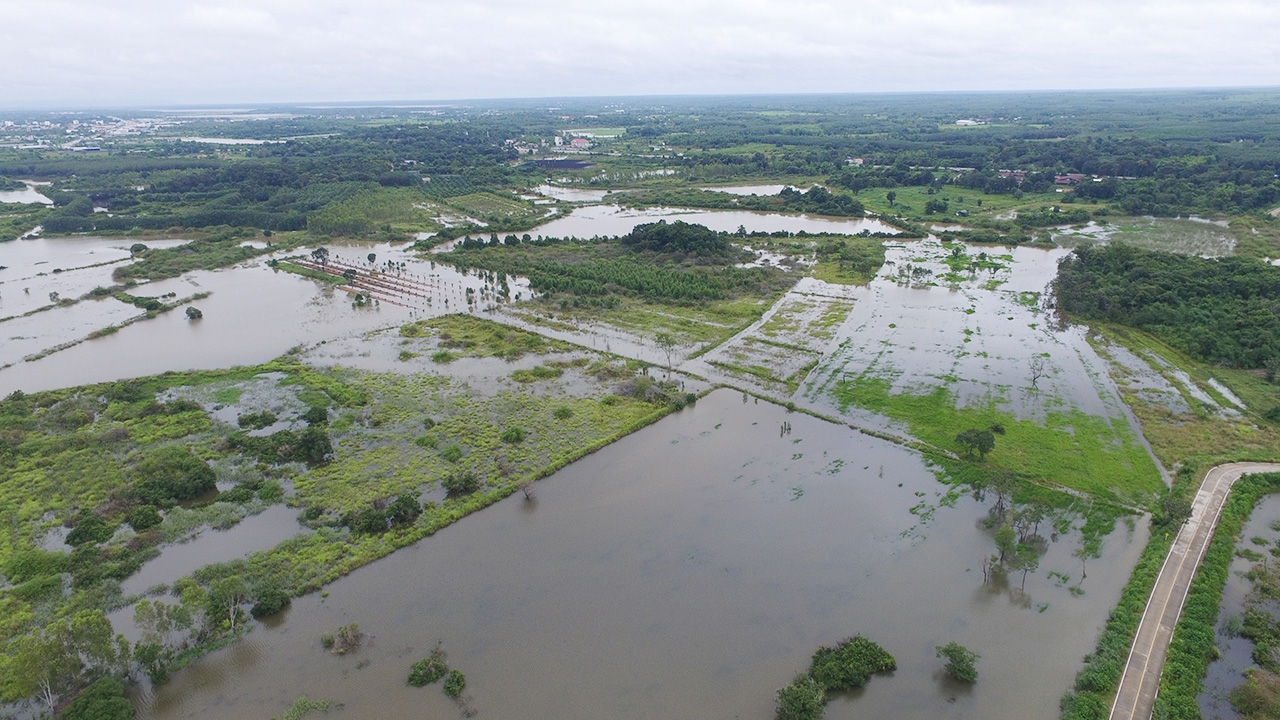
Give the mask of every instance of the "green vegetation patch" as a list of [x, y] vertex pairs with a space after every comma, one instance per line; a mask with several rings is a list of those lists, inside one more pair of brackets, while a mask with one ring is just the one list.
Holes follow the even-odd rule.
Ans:
[[1010, 413], [998, 411], [993, 401], [985, 407], [956, 408], [956, 398], [946, 387], [939, 387], [926, 394], [891, 393], [891, 381], [865, 376], [840, 380], [831, 391], [843, 409], [854, 405], [906, 423], [914, 436], [939, 448], [961, 451], [955, 440], [957, 430], [1001, 425], [1005, 430], [985, 460], [990, 463], [1053, 484], [1113, 499], [1132, 501], [1147, 497], [1163, 485], [1154, 463], [1124, 419], [1106, 419], [1074, 410], [1048, 411], [1043, 424], [1030, 420], [1019, 420]]
[[434, 354], [432, 359], [438, 362], [447, 362], [460, 357], [498, 357], [508, 360], [516, 360], [528, 353], [538, 355], [572, 350], [573, 346], [565, 342], [546, 338], [535, 333], [509, 327], [487, 320], [464, 314], [454, 314], [403, 325], [398, 332], [404, 338], [432, 337], [438, 340], [439, 349], [448, 355], [438, 359]]

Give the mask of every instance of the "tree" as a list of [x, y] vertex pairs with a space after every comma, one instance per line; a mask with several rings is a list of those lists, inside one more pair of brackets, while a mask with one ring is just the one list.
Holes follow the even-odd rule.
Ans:
[[1028, 573], [1034, 571], [1038, 568], [1039, 554], [1033, 546], [1018, 544], [1015, 549], [1010, 559], [1009, 568], [1012, 571], [1022, 571], [1022, 576], [1020, 590], [1025, 591], [1025, 581]]
[[936, 657], [941, 658], [945, 657], [948, 661], [944, 667], [944, 671], [957, 680], [970, 683], [975, 682], [978, 676], [976, 668], [976, 661], [982, 656], [953, 641], [945, 645], [936, 647]]
[[348, 283], [352, 282], [356, 279], [357, 275], [357, 271], [353, 268], [348, 268], [343, 271], [342, 276]]
[[1047, 359], [1042, 355], [1037, 355], [1028, 359], [1028, 366], [1031, 377], [1031, 384], [1033, 388], [1038, 387], [1037, 381], [1046, 374], [1047, 366]]
[[53, 711], [59, 697], [83, 682], [110, 674], [123, 674], [128, 666], [130, 656], [129, 647], [123, 636], [113, 635], [110, 623], [101, 610], [83, 610], [68, 618], [64, 618], [32, 631], [12, 642], [6, 652], [4, 678], [0, 682], [4, 697], [16, 700], [35, 695]]
[[892, 208], [896, 200], [897, 195], [896, 191], [891, 190], [886, 193], [886, 198], [890, 206]]
[[326, 266], [330, 255], [328, 249], [324, 247], [319, 247], [311, 252], [311, 258], [316, 262], [322, 265], [322, 267]]
[[1002, 524], [997, 530], [995, 534], [995, 544], [998, 551], [999, 551], [998, 562], [1003, 564], [1008, 556], [1009, 559], [1017, 552], [1017, 542], [1016, 533], [1013, 527], [1008, 524]]
[[377, 257], [375, 253], [369, 253], [367, 256], [367, 260], [371, 265], [375, 263]]
[[995, 445], [994, 433], [989, 429], [969, 429], [958, 434], [954, 440], [965, 449], [966, 455], [972, 456], [975, 451], [985, 460], [985, 454], [994, 449]]
[[665, 332], [660, 332], [655, 335], [655, 342], [658, 347], [665, 355], [667, 362], [667, 371], [669, 376], [672, 370], [672, 357], [679, 347], [679, 341], [672, 335]]
[[203, 313], [197, 308], [193, 306], [188, 306], [185, 311], [187, 318], [192, 320], [199, 319], [203, 317]]
[[217, 616], [225, 613], [228, 618], [230, 630], [235, 631], [237, 617], [240, 611], [240, 605], [248, 599], [249, 593], [248, 585], [241, 576], [235, 575], [218, 581], [210, 588], [208, 599], [210, 615]]

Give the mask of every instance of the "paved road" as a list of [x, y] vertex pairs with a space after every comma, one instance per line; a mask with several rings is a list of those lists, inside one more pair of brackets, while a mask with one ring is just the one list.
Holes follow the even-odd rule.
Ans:
[[1139, 625], [1110, 715], [1110, 720], [1150, 720], [1168, 647], [1195, 572], [1204, 555], [1231, 487], [1241, 475], [1266, 472], [1280, 472], [1280, 464], [1252, 463], [1234, 463], [1217, 466], [1210, 470], [1192, 504], [1192, 515], [1179, 532], [1161, 569]]

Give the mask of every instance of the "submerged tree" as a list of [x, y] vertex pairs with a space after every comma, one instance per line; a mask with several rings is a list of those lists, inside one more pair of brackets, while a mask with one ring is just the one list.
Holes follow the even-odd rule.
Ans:
[[976, 668], [976, 661], [982, 656], [953, 641], [945, 645], [936, 647], [936, 657], [941, 658], [945, 657], [948, 661], [944, 667], [947, 674], [959, 681], [971, 683], [975, 682], [978, 676]]

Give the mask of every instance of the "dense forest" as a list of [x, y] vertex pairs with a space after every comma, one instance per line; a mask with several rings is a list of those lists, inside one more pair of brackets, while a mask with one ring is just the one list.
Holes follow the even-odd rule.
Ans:
[[1244, 368], [1274, 368], [1280, 365], [1280, 268], [1248, 259], [1233, 257], [1210, 259], [1140, 249], [1120, 244], [1081, 248], [1061, 262], [1055, 288], [1060, 309], [1084, 319], [1114, 322], [1146, 330], [1196, 358], [1211, 363]]

